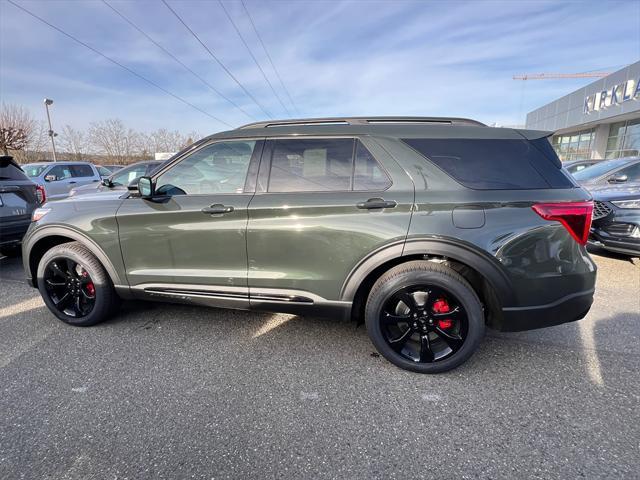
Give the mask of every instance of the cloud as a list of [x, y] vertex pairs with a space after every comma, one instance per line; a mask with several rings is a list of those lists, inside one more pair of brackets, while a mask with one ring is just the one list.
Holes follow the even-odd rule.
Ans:
[[[512, 74], [534, 72], [578, 72], [625, 65], [640, 59], [640, 2], [533, 2], [489, 1], [451, 2], [315, 1], [245, 2], [289, 91], [304, 116], [371, 114], [450, 115], [474, 117], [489, 123], [523, 124], [526, 112], [588, 83], [586, 79], [519, 83], [511, 79]], [[0, 92], [4, 101], [15, 101], [39, 110], [43, 96], [56, 98], [56, 115], [78, 128], [90, 121], [116, 116], [139, 129], [166, 127], [205, 132], [220, 130], [220, 125], [73, 42], [5, 2], [0, 2]], [[250, 120], [183, 69], [101, 2], [59, 2], [25, 1], [20, 4], [167, 89], [236, 126]], [[261, 111], [160, 2], [113, 2], [114, 6], [205, 79], [257, 119], [264, 117]], [[171, 5], [262, 105], [279, 118], [287, 115], [266, 83], [217, 2], [170, 1]], [[239, 2], [224, 3], [282, 99], [286, 98]]]

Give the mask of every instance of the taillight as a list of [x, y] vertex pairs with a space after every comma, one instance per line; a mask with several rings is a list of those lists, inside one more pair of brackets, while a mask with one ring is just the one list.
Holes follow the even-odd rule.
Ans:
[[536, 213], [546, 220], [555, 221], [559, 221], [579, 244], [584, 245], [587, 243], [592, 219], [593, 201], [587, 201], [585, 202], [542, 203], [533, 205], [532, 208]]
[[46, 192], [43, 186], [41, 185], [37, 185], [36, 188], [36, 194], [38, 202], [41, 205], [45, 203], [46, 199]]

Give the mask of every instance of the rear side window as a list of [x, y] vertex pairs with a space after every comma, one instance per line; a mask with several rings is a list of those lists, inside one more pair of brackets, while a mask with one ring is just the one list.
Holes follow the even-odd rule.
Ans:
[[271, 145], [271, 170], [268, 188], [268, 192], [311, 192], [365, 190], [384, 190], [391, 185], [390, 179], [375, 159], [359, 140], [349, 139], [289, 139], [273, 141]]
[[61, 166], [59, 165], [52, 168], [47, 172], [46, 176], [51, 176], [52, 174], [55, 178], [55, 180], [63, 180], [72, 177], [70, 166]]
[[26, 180], [27, 177], [21, 168], [12, 162], [6, 162], [0, 163], [0, 180]]
[[74, 177], [92, 177], [94, 176], [94, 172], [92, 168], [88, 165], [73, 165], [70, 167], [73, 178]]
[[[573, 188], [573, 183], [563, 173], [556, 155], [552, 157], [545, 145], [526, 140], [462, 139], [403, 139], [403, 141], [431, 161], [464, 186], [474, 189], [526, 189]], [[548, 140], [542, 139], [547, 144]]]

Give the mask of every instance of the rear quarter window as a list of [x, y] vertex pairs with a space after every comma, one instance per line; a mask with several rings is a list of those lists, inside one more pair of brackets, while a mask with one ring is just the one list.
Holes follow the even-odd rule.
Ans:
[[468, 188], [484, 190], [507, 189], [530, 189], [571, 188], [575, 185], [561, 170], [559, 161], [551, 148], [546, 149], [547, 140], [537, 145], [539, 141], [495, 139], [403, 139], [403, 141], [436, 165], [461, 184]]
[[20, 167], [12, 163], [0, 164], [0, 180], [26, 180], [27, 176]]

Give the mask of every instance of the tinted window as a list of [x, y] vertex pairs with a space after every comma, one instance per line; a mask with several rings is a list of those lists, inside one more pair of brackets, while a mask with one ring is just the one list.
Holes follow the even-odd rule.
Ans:
[[560, 168], [560, 163], [549, 145], [548, 149], [544, 144], [537, 145], [526, 140], [440, 139], [407, 139], [402, 140], [426, 157], [464, 186], [475, 189], [542, 189], [551, 187], [568, 188], [574, 186]]
[[72, 174], [71, 175], [71, 170], [69, 166], [63, 166], [59, 165], [52, 168], [46, 174], [46, 176], [53, 175], [56, 180], [61, 180], [71, 178]]
[[94, 172], [92, 168], [88, 165], [73, 165], [70, 167], [73, 178], [74, 177], [92, 177], [94, 176]]
[[207, 194], [230, 193], [242, 193], [250, 160], [256, 143], [255, 141], [237, 141], [216, 143], [203, 148], [191, 154], [157, 179], [158, 192], [172, 194]]
[[608, 172], [621, 166], [627, 162], [624, 160], [606, 160], [600, 162], [593, 166], [581, 171], [574, 174], [574, 176], [577, 180], [584, 181], [594, 179], [606, 174]]
[[15, 164], [11, 160], [11, 162], [8, 161], [0, 164], [0, 180], [26, 180], [27, 177], [20, 167]]
[[357, 141], [355, 165], [354, 169], [353, 190], [385, 190], [392, 184], [389, 178], [372, 155], [360, 141]]
[[128, 185], [137, 178], [146, 174], [146, 165], [133, 165], [122, 169], [117, 172], [110, 177], [111, 181], [114, 185]]
[[24, 165], [22, 168], [28, 177], [37, 177], [50, 165]]
[[627, 182], [640, 182], [640, 163], [635, 164], [635, 165], [622, 169], [615, 174], [617, 175], [627, 175]]
[[273, 141], [271, 170], [268, 191], [273, 192], [330, 191], [345, 191], [351, 189], [351, 180], [353, 165], [353, 157], [354, 139], [297, 139], [295, 140], [277, 140]]

